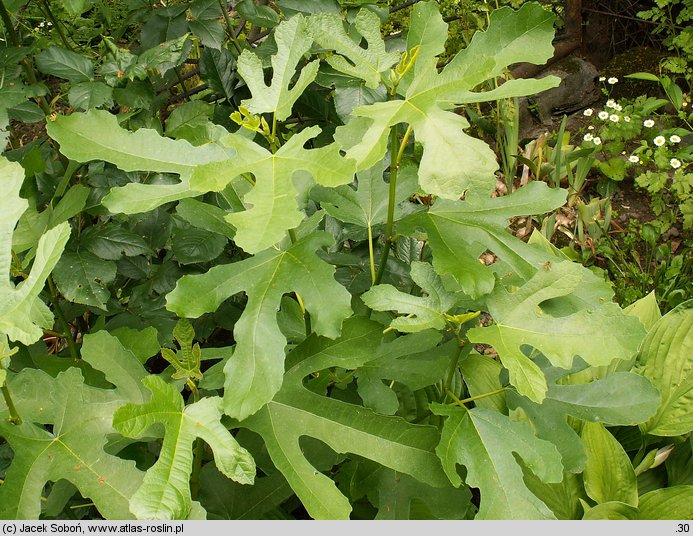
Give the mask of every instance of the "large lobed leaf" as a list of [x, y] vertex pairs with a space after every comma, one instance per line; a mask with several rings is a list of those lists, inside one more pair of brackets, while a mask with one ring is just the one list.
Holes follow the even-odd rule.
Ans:
[[[121, 459], [104, 451], [109, 435], [116, 433], [111, 423], [114, 412], [127, 401], [140, 403], [145, 395], [140, 382], [145, 372], [136, 357], [119, 343], [117, 339], [102, 331], [85, 337], [81, 355], [85, 361], [102, 371], [116, 389], [106, 390], [85, 385], [79, 368], [71, 368], [54, 378], [36, 369], [24, 369], [10, 380], [10, 388], [18, 412], [23, 421], [20, 426], [9, 423], [7, 409], [0, 402], [0, 434], [11, 446], [15, 455], [0, 489], [0, 519], [37, 519], [41, 511], [41, 496], [46, 483], [66, 480], [72, 483], [85, 498], [89, 498], [104, 517], [115, 519], [131, 519], [133, 515], [130, 510], [130, 500], [142, 482], [143, 473], [136, 468], [134, 462]], [[52, 425], [52, 431], [45, 430], [44, 424]]]
[[336, 137], [349, 157], [357, 160], [359, 169], [369, 168], [385, 156], [390, 129], [401, 122], [412, 126], [417, 140], [424, 148], [419, 170], [419, 178], [422, 189], [430, 194], [449, 199], [457, 199], [469, 190], [488, 195], [494, 188], [497, 163], [494, 153], [486, 143], [465, 133], [468, 123], [462, 116], [448, 111], [458, 105], [536, 93], [556, 86], [559, 80], [551, 76], [540, 79], [511, 80], [490, 91], [474, 91], [479, 84], [502, 73], [511, 64], [522, 60], [542, 64], [553, 54], [553, 15], [537, 4], [529, 3], [516, 12], [508, 8], [493, 10], [487, 31], [476, 34], [467, 48], [460, 51], [450, 64], [439, 73], [436, 67], [437, 59], [434, 54], [440, 50], [440, 39], [425, 28], [430, 23], [419, 13], [425, 11], [441, 27], [440, 14], [428, 3], [418, 3], [412, 18], [414, 36], [411, 43], [422, 47], [425, 55], [418, 59], [414, 76], [405, 93], [405, 98], [356, 108], [351, 121], [337, 130]]
[[459, 486], [461, 481], [456, 468], [457, 463], [467, 468], [466, 485], [480, 488], [481, 496], [480, 507], [476, 519], [551, 519], [555, 516], [544, 503], [530, 492], [523, 481], [522, 470], [513, 454], [517, 454], [531, 471], [544, 482], [560, 482], [563, 476], [562, 471], [561, 456], [554, 445], [535, 436], [532, 430], [526, 423], [514, 422], [504, 415], [485, 408], [456, 408], [432, 403], [431, 408], [434, 413], [446, 417], [439, 445], [436, 449], [447, 475], [454, 484]]
[[52, 328], [53, 316], [49, 309], [38, 297], [51, 271], [59, 260], [70, 235], [70, 225], [64, 222], [50, 229], [39, 238], [32, 269], [28, 277], [16, 287], [10, 278], [10, 269], [12, 265], [12, 239], [14, 230], [20, 217], [28, 207], [28, 202], [19, 196], [24, 177], [24, 171], [18, 163], [10, 162], [1, 156], [0, 161], [0, 175], [3, 185], [3, 194], [0, 198], [0, 334], [4, 333], [10, 339], [29, 345], [41, 337], [44, 329]]
[[439, 439], [437, 430], [433, 427], [410, 424], [398, 417], [385, 417], [365, 408], [322, 396], [307, 389], [303, 384], [303, 378], [313, 373], [333, 366], [351, 369], [363, 365], [374, 357], [382, 337], [382, 325], [356, 316], [345, 323], [341, 338], [332, 340], [312, 335], [289, 354], [286, 375], [281, 389], [266, 406], [240, 424], [260, 434], [275, 465], [283, 474], [313, 519], [348, 519], [351, 508], [348, 500], [339, 491], [331, 479], [318, 471], [308, 462], [299, 443], [300, 436], [309, 436], [320, 440], [339, 453], [349, 452], [375, 461], [389, 468], [409, 475], [429, 485], [439, 487], [449, 484], [433, 451]]
[[167, 297], [167, 307], [180, 316], [197, 317], [204, 313], [215, 311], [224, 300], [239, 292], [245, 291], [249, 300], [234, 328], [234, 337], [237, 343], [234, 354], [225, 367], [226, 380], [224, 398], [224, 412], [241, 420], [254, 413], [272, 399], [281, 386], [284, 369], [284, 350], [287, 340], [279, 328], [276, 315], [283, 295], [293, 291], [298, 293], [311, 317], [313, 329], [317, 334], [333, 338], [339, 335], [341, 322], [351, 314], [349, 292], [334, 280], [334, 268], [317, 257], [315, 250], [332, 244], [333, 238], [322, 231], [299, 240], [285, 251], [266, 250], [248, 259], [231, 264], [216, 266], [203, 275], [185, 276], [179, 280], [174, 290]]
[[213, 451], [216, 466], [227, 477], [244, 484], [252, 484], [255, 476], [255, 464], [249, 453], [239, 445], [233, 436], [220, 422], [222, 414], [222, 405], [220, 397], [208, 397], [187, 406], [174, 386], [166, 383], [158, 376], [146, 376], [143, 381], [144, 386], [151, 391], [151, 399], [143, 404], [128, 404], [118, 409], [113, 416], [113, 427], [127, 437], [138, 438], [153, 426], [158, 424], [163, 425], [165, 434], [158, 460], [147, 472], [141, 485], [131, 498], [131, 511], [140, 519], [185, 519], [191, 514], [192, 505], [189, 482], [193, 463], [193, 441], [198, 437], [205, 441]]
[[313, 60], [301, 69], [297, 80], [291, 85], [298, 64], [310, 49], [312, 40], [307, 30], [309, 23], [307, 19], [301, 15], [297, 15], [286, 21], [282, 22], [274, 32], [274, 38], [277, 44], [277, 52], [272, 58], [271, 62], [273, 71], [271, 83], [267, 85], [264, 80], [263, 61], [251, 51], [245, 49], [238, 58], [238, 71], [245, 81], [252, 94], [252, 98], [245, 100], [241, 103], [252, 112], [258, 114], [269, 112], [273, 113], [276, 120], [283, 121], [290, 116], [293, 105], [307, 87], [316, 78], [320, 60]]
[[471, 342], [489, 344], [493, 346], [510, 375], [510, 381], [520, 393], [538, 404], [545, 398], [548, 387], [545, 377], [539, 366], [522, 351], [523, 346], [529, 346], [542, 353], [553, 365], [566, 369], [571, 368], [575, 357], [579, 356], [587, 363], [594, 366], [607, 365], [616, 359], [627, 359], [634, 355], [644, 335], [644, 329], [637, 318], [625, 315], [617, 304], [609, 302], [578, 309], [567, 314], [552, 314], [552, 308], [557, 307], [560, 311], [560, 300], [584, 284], [583, 276], [590, 271], [579, 265], [569, 262], [559, 262], [539, 271], [524, 285], [512, 291], [501, 285], [486, 299], [488, 310], [496, 322], [492, 326], [470, 329], [467, 335]]
[[[463, 202], [458, 201], [438, 200], [429, 211], [415, 214], [399, 222], [397, 226], [398, 232], [413, 236], [420, 227], [425, 230], [432, 250], [434, 267], [437, 273], [446, 278], [452, 278], [470, 297], [477, 298], [492, 291], [495, 284], [494, 271], [503, 278], [528, 279], [547, 261], [554, 259], [553, 255], [520, 240], [506, 230], [509, 220], [514, 217], [549, 212], [565, 203], [566, 191], [558, 189], [551, 189], [545, 183], [533, 182], [510, 195], [496, 198], [469, 193]], [[499, 259], [489, 267], [482, 265], [478, 259], [489, 248]]]
[[80, 162], [95, 160], [104, 160], [125, 171], [149, 171], [175, 173], [180, 175], [180, 182], [176, 184], [146, 184], [132, 183], [120, 188], [115, 188], [104, 198], [103, 203], [111, 212], [135, 213], [148, 211], [166, 202], [199, 195], [205, 192], [192, 190], [188, 181], [195, 166], [215, 161], [226, 161], [234, 155], [234, 150], [210, 143], [196, 147], [184, 140], [175, 140], [161, 136], [153, 129], [141, 129], [133, 133], [120, 127], [117, 117], [106, 111], [91, 110], [86, 113], [59, 117], [54, 121], [48, 121], [47, 128], [49, 135], [60, 144], [61, 153], [73, 160]]
[[316, 183], [333, 187], [351, 182], [355, 169], [354, 162], [341, 157], [336, 143], [316, 149], [305, 149], [304, 145], [320, 133], [319, 127], [310, 127], [296, 134], [274, 154], [254, 142], [234, 133], [220, 140], [224, 145], [234, 150], [236, 157], [231, 160], [198, 166], [192, 175], [190, 183], [192, 188], [201, 191], [222, 191], [235, 176], [251, 172], [256, 178], [255, 186], [243, 199], [244, 205], [251, 205], [247, 210], [227, 215], [226, 220], [236, 228], [235, 243], [249, 253], [258, 253], [285, 238], [287, 230], [297, 227], [305, 217], [298, 204], [298, 189], [294, 182], [295, 175], [302, 171], [308, 173]]

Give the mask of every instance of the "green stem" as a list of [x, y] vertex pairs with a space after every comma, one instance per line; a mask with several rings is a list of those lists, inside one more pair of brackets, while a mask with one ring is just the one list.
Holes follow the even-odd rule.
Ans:
[[441, 403], [443, 403], [449, 392], [454, 378], [454, 374], [457, 369], [458, 364], [461, 353], [462, 353], [463, 345], [458, 339], [458, 345], [450, 360], [446, 376], [444, 381], [442, 393]]
[[[200, 487], [200, 479], [199, 477], [202, 465], [202, 459], [204, 455], [204, 445], [201, 438], [197, 437], [195, 441], [193, 457], [193, 465], [190, 480], [191, 499], [196, 500], [198, 496]], [[194, 404], [200, 400], [199, 390], [192, 379], [188, 379], [187, 384], [193, 395]]]
[[370, 266], [371, 277], [372, 285], [376, 284], [376, 279], [375, 262], [374, 255], [373, 242], [372, 227], [369, 222], [367, 229], [368, 237], [369, 260]]
[[219, 4], [221, 8], [226, 26], [227, 33], [231, 42], [234, 46], [239, 54], [243, 51], [242, 50], [236, 39], [234, 30], [233, 25], [228, 13], [228, 7], [224, 0], [219, 0]]
[[509, 389], [510, 388], [504, 387], [490, 392], [475, 396], [466, 398], [461, 400], [456, 397], [455, 394], [450, 391], [446, 392], [453, 400], [455, 405], [462, 407], [464, 407], [464, 404], [475, 401], [481, 399], [499, 394]]
[[56, 315], [66, 336], [66, 339], [71, 357], [75, 360], [79, 360], [80, 358], [74, 338], [71, 331], [70, 326], [61, 307], [60, 307], [58, 294], [52, 276], [48, 276], [47, 280], [52, 303], [54, 307]]
[[48, 0], [42, 0], [41, 4], [45, 10], [47, 18], [52, 22], [53, 26], [59, 34], [60, 39], [64, 45], [67, 50], [74, 51], [73, 47], [68, 41], [66, 36], [63, 31], [61, 24], [56, 18], [53, 14], [49, 6]]
[[14, 405], [8, 386], [5, 383], [0, 389], [2, 392], [4, 399], [9, 411], [9, 422], [15, 425], [19, 425], [23, 423]]
[[390, 176], [387, 218], [385, 234], [385, 241], [377, 274], [373, 283], [375, 285], [379, 284], [382, 279], [389, 254], [394, 238], [393, 234], [394, 214], [396, 199], [396, 190], [398, 173], [401, 160], [412, 129], [411, 124], [407, 129], [401, 142], [399, 144], [398, 133], [398, 125], [394, 125], [391, 130], [390, 141], [390, 153], [391, 157], [390, 166]]

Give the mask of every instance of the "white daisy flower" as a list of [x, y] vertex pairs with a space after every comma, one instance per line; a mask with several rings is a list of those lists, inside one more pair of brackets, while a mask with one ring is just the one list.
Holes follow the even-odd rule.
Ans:
[[599, 119], [604, 120], [608, 119], [609, 115], [610, 114], [606, 111], [600, 111], [598, 115]]
[[600, 82], [602, 82], [606, 81], [606, 77], [602, 76], [600, 76], [599, 79]]
[[655, 123], [654, 120], [650, 119], [647, 119], [643, 122], [643, 126], [647, 128], [649, 128], [653, 127]]
[[664, 145], [666, 141], [665, 137], [661, 135], [660, 135], [656, 137], [655, 137], [653, 141], [656, 146], [660, 147]]
[[673, 143], [678, 143], [682, 140], [681, 139], [678, 135], [671, 135], [669, 139], [670, 142]]
[[605, 107], [610, 108], [614, 108], [616, 103], [615, 100], [611, 99], [610, 99], [606, 102]]
[[618, 111], [622, 111], [622, 105], [621, 105], [617, 103], [616, 103], [614, 107], [614, 109]]
[[590, 125], [586, 128], [588, 128], [588, 130], [594, 130], [595, 127], [592, 125]]
[[592, 116], [593, 112], [593, 110], [592, 108], [588, 108], [583, 111], [583, 115], [586, 116]]
[[613, 85], [617, 83], [618, 83], [618, 78], [614, 77], [610, 77], [609, 79], [608, 77], [607, 83], [611, 84], [609, 85]]
[[632, 163], [638, 163], [640, 160], [638, 156], [636, 155], [632, 155], [627, 159]]
[[624, 116], [624, 121], [626, 122], [630, 122], [631, 120], [630, 116]]
[[673, 158], [670, 160], [670, 164], [672, 168], [677, 169], [682, 166], [680, 160]]
[[617, 114], [613, 114], [609, 116], [609, 120], [615, 123], [619, 121], [620, 119], [620, 118]]
[[583, 140], [588, 142], [593, 140], [593, 135], [590, 133], [586, 133], [583, 138]]
[[598, 137], [594, 137], [592, 141], [595, 145], [600, 145], [602, 143], [600, 138]]

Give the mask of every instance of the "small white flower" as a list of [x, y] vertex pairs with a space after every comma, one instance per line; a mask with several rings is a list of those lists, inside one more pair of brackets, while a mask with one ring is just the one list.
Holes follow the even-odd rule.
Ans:
[[620, 119], [620, 118], [617, 114], [613, 114], [609, 116], [609, 120], [615, 123], [619, 121]]
[[595, 145], [600, 145], [602, 143], [600, 137], [594, 137], [592, 141]]
[[660, 135], [656, 137], [655, 137], [653, 141], [656, 146], [660, 147], [664, 145], [666, 141], [665, 137], [661, 135]]
[[593, 112], [593, 110], [592, 108], [588, 108], [583, 111], [583, 115], [586, 116], [592, 116]]
[[604, 120], [608, 119], [609, 115], [610, 114], [606, 111], [600, 111], [598, 115], [599, 119]]
[[655, 123], [654, 120], [650, 119], [647, 119], [643, 122], [643, 126], [647, 128], [649, 128], [653, 127]]
[[678, 143], [682, 140], [681, 139], [678, 135], [671, 135], [669, 139], [670, 142], [673, 143]]
[[45, 26], [45, 22], [43, 21], [38, 24], [38, 28], [43, 28]]
[[586, 128], [588, 128], [588, 130], [594, 130], [595, 127], [592, 125], [590, 125]]
[[588, 142], [593, 140], [593, 135], [590, 133], [586, 133], [583, 138], [583, 140]]
[[612, 85], [616, 84], [618, 82], [618, 78], [614, 77], [610, 77], [609, 79], [608, 77], [607, 83], [611, 84]]
[[673, 157], [670, 161], [670, 164], [672, 168], [677, 169], [680, 167], [681, 167], [681, 163], [678, 159], [674, 158]]
[[600, 82], [602, 82], [606, 81], [606, 77], [602, 76], [600, 76], [599, 79]]
[[628, 160], [632, 163], [638, 163], [640, 160], [638, 156], [636, 155], [631, 155]]
[[624, 121], [626, 122], [630, 122], [631, 120], [630, 116], [624, 116]]
[[614, 109], [618, 111], [622, 111], [622, 106], [620, 104], [616, 103], [616, 106], [615, 104]]
[[606, 102], [605, 106], [609, 108], [615, 108], [616, 102], [614, 101], [616, 100], [610, 99]]

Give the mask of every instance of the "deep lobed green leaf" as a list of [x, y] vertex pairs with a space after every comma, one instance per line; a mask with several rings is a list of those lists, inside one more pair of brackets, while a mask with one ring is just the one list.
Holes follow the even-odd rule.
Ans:
[[243, 484], [252, 484], [255, 476], [255, 464], [249, 453], [239, 445], [229, 431], [220, 423], [222, 403], [220, 397], [208, 397], [186, 406], [181, 396], [173, 385], [167, 384], [158, 376], [146, 376], [142, 382], [151, 393], [151, 399], [143, 404], [128, 404], [118, 409], [113, 416], [113, 427], [127, 437], [135, 438], [143, 435], [151, 427], [157, 424], [163, 425], [165, 433], [160, 455], [156, 463], [147, 472], [141, 485], [131, 498], [131, 511], [140, 519], [185, 519], [190, 515], [192, 508], [189, 481], [193, 463], [193, 442], [197, 436], [205, 441], [213, 451], [216, 466], [225, 476]]
[[318, 439], [340, 454], [348, 452], [373, 460], [393, 470], [405, 473], [429, 485], [445, 487], [447, 480], [433, 451], [439, 439], [437, 430], [429, 426], [413, 425], [398, 417], [385, 417], [365, 408], [322, 396], [303, 387], [303, 378], [311, 373], [331, 367], [357, 368], [373, 358], [382, 338], [382, 325], [363, 318], [355, 317], [345, 323], [341, 338], [334, 340], [311, 336], [288, 355], [287, 372], [281, 389], [272, 400], [257, 413], [241, 423], [262, 436], [274, 464], [281, 471], [313, 519], [347, 519], [351, 510], [350, 502], [338, 490], [332, 480], [318, 471], [308, 462], [299, 445], [299, 438], [305, 434]]
[[301, 239], [284, 251], [266, 250], [248, 259], [231, 264], [215, 266], [203, 275], [185, 276], [179, 280], [174, 291], [167, 295], [167, 307], [180, 316], [195, 317], [207, 312], [214, 312], [224, 300], [238, 292], [245, 291], [249, 301], [234, 328], [234, 337], [237, 343], [234, 354], [225, 367], [226, 379], [224, 401], [224, 412], [241, 420], [255, 412], [272, 399], [281, 386], [284, 369], [284, 351], [286, 340], [277, 323], [276, 313], [283, 295], [292, 291], [298, 293], [311, 317], [312, 328], [318, 334], [333, 338], [339, 335], [341, 322], [351, 314], [350, 294], [334, 280], [334, 268], [316, 256], [315, 250], [333, 244], [333, 238], [322, 231]]
[[14, 229], [20, 217], [28, 207], [28, 202], [18, 195], [25, 176], [21, 166], [2, 157], [0, 161], [0, 174], [2, 178], [4, 195], [0, 196], [0, 334], [5, 334], [9, 339], [30, 345], [41, 337], [44, 329], [52, 328], [53, 315], [46, 305], [38, 297], [51, 271], [58, 262], [72, 230], [67, 222], [60, 223], [40, 236], [35, 252], [35, 256], [29, 276], [16, 287], [9, 276], [13, 260], [12, 246]]
[[580, 356], [587, 363], [595, 366], [606, 365], [617, 359], [626, 360], [636, 353], [645, 332], [637, 318], [624, 315], [616, 303], [605, 303], [577, 309], [571, 314], [553, 315], [547, 305], [557, 301], [573, 292], [584, 283], [583, 277], [590, 272], [582, 266], [569, 262], [560, 262], [538, 272], [522, 286], [511, 292], [501, 285], [486, 299], [488, 309], [496, 322], [492, 326], [470, 329], [467, 335], [471, 342], [482, 342], [493, 346], [510, 374], [510, 380], [520, 393], [538, 404], [545, 398], [548, 387], [543, 372], [522, 350], [523, 345], [530, 346], [540, 352], [555, 366], [567, 369], [571, 367], [576, 356]]
[[459, 487], [461, 481], [455, 465], [460, 464], [467, 468], [466, 485], [480, 488], [481, 500], [477, 519], [555, 519], [551, 510], [528, 489], [523, 481], [522, 470], [513, 455], [515, 453], [522, 458], [525, 466], [544, 482], [560, 482], [563, 476], [560, 455], [553, 444], [537, 438], [526, 423], [514, 422], [498, 412], [484, 408], [471, 409], [431, 404], [432, 413], [446, 417], [440, 441], [436, 451], [450, 480]]

